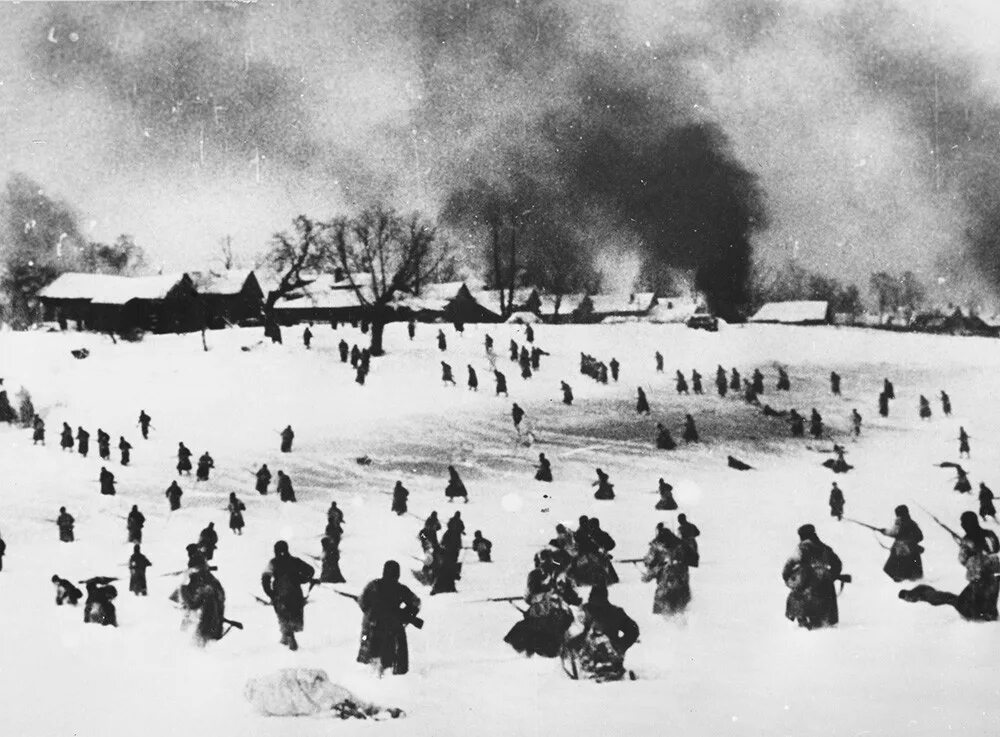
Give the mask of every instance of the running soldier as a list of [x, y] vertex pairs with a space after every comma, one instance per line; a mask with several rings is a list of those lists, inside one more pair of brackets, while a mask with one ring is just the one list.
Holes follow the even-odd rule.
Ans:
[[179, 475], [186, 473], [190, 475], [192, 469], [191, 456], [194, 454], [185, 446], [183, 442], [180, 442], [178, 446], [177, 455], [177, 465], [176, 467]]
[[64, 421], [61, 433], [61, 440], [60, 445], [62, 450], [68, 450], [72, 451], [74, 447], [74, 439], [72, 430], [68, 424]]
[[464, 503], [468, 503], [468, 492], [455, 467], [450, 465], [448, 466], [449, 480], [446, 486], [445, 493], [450, 503], [457, 498], [462, 498]]
[[970, 448], [969, 441], [970, 437], [964, 429], [964, 427], [960, 427], [959, 442], [959, 457], [970, 458]]
[[282, 502], [296, 502], [296, 498], [290, 477], [280, 470], [277, 473], [276, 490]]
[[142, 541], [142, 535], [145, 522], [145, 517], [139, 510], [137, 505], [133, 505], [126, 519], [127, 533], [127, 543], [140, 544]]
[[85, 458], [86, 458], [89, 452], [89, 442], [90, 434], [81, 427], [78, 427], [78, 431], [76, 437], [78, 444], [78, 453]]
[[265, 495], [268, 493], [268, 489], [272, 476], [266, 463], [254, 474], [256, 479], [255, 490], [261, 495]]
[[299, 648], [294, 634], [302, 631], [304, 627], [304, 617], [305, 597], [300, 586], [310, 583], [315, 573], [314, 568], [300, 559], [290, 555], [287, 542], [280, 540], [274, 544], [274, 556], [270, 561], [261, 577], [261, 583], [264, 593], [271, 602], [278, 620], [281, 637], [280, 643], [293, 651]]
[[692, 368], [692, 390], [695, 395], [703, 395], [704, 392], [702, 382], [702, 375], [696, 370]]
[[110, 460], [110, 435], [101, 428], [98, 428], [97, 433], [97, 442], [99, 453], [99, 457], [103, 460]]
[[170, 511], [178, 511], [181, 507], [181, 499], [183, 492], [175, 480], [173, 480], [164, 495], [169, 499]]
[[656, 440], [656, 448], [663, 450], [674, 450], [677, 446], [669, 430], [661, 423], [657, 423], [656, 428], [657, 433]]
[[124, 466], [128, 466], [130, 462], [130, 452], [133, 446], [125, 440], [123, 436], [120, 436], [118, 446], [120, 453], [120, 463]]
[[492, 542], [482, 536], [482, 532], [476, 529], [471, 546], [476, 553], [480, 562], [492, 562], [491, 556]]
[[420, 607], [420, 601], [409, 588], [399, 583], [400, 571], [398, 562], [389, 560], [384, 564], [382, 578], [373, 580], [366, 587], [357, 601], [364, 614], [362, 626], [361, 641], [357, 661], [366, 664], [373, 663], [380, 677], [390, 667], [393, 673], [399, 675], [409, 672], [409, 660], [405, 624], [422, 624], [417, 617]]
[[644, 559], [645, 571], [642, 576], [643, 582], [657, 581], [652, 609], [653, 613], [669, 617], [684, 611], [691, 599], [687, 556], [683, 542], [668, 528], [664, 527], [659, 529]]
[[453, 376], [452, 367], [448, 363], [441, 361], [442, 376], [441, 379], [443, 384], [451, 384], [452, 386], [456, 386], [456, 382]]
[[235, 492], [230, 492], [227, 510], [229, 513], [229, 526], [233, 533], [237, 535], [241, 535], [245, 525], [243, 513], [246, 509], [245, 504], [237, 497]]
[[920, 580], [923, 576], [921, 555], [924, 549], [920, 544], [923, 539], [923, 534], [916, 522], [911, 519], [908, 507], [900, 504], [894, 509], [895, 517], [893, 526], [888, 529], [882, 528], [878, 531], [893, 539], [889, 556], [883, 568], [884, 572], [896, 583], [906, 580]]
[[672, 494], [673, 487], [661, 477], [658, 482], [658, 488], [659, 500], [656, 502], [655, 509], [663, 511], [672, 511], [677, 509], [678, 505]]
[[688, 385], [686, 380], [681, 371], [677, 370], [675, 374], [676, 393], [687, 395], [688, 393]]
[[61, 542], [73, 542], [75, 538], [74, 535], [74, 527], [75, 521], [73, 517], [66, 511], [66, 507], [60, 507], [60, 513], [56, 520], [56, 523], [59, 530], [59, 538]]
[[686, 443], [699, 442], [699, 435], [692, 415], [688, 414], [685, 417], [685, 426], [683, 431], [682, 438]]
[[544, 453], [539, 453], [538, 464], [536, 468], [535, 480], [543, 482], [552, 482], [553, 478], [550, 461], [547, 458]]
[[289, 424], [281, 431], [280, 436], [281, 437], [280, 452], [285, 453], [291, 452], [294, 438], [295, 435], [293, 430]]
[[391, 511], [397, 514], [397, 516], [401, 516], [407, 513], [407, 503], [409, 492], [398, 479], [392, 493], [393, 498], [392, 500]]
[[562, 403], [568, 406], [572, 405], [574, 398], [573, 391], [569, 384], [564, 381], [561, 381]]
[[135, 544], [128, 563], [130, 574], [129, 591], [138, 596], [147, 596], [147, 586], [146, 569], [152, 565], [150, 561], [141, 553], [139, 544]]
[[597, 481], [593, 482], [591, 486], [598, 486], [597, 490], [594, 494], [594, 499], [605, 500], [613, 500], [615, 497], [613, 484], [609, 483], [609, 476], [602, 469], [596, 468]]
[[138, 424], [140, 427], [143, 439], [148, 439], [148, 436], [151, 423], [151, 417], [143, 410], [141, 410], [138, 420]]
[[468, 376], [467, 381], [467, 386], [470, 391], [478, 392], [478, 385], [479, 385], [477, 373], [470, 363], [467, 367]]
[[525, 415], [524, 411], [517, 403], [513, 403], [511, 412], [514, 426], [519, 435], [520, 433], [520, 425]]
[[951, 401], [949, 396], [943, 389], [940, 393], [940, 399], [942, 406], [942, 411], [945, 417], [950, 417], [952, 410]]
[[205, 481], [209, 480], [210, 471], [214, 466], [214, 461], [207, 451], [199, 458], [196, 473], [196, 479], [199, 481]]
[[495, 392], [495, 396], [499, 396], [502, 394], [506, 397], [508, 396], [506, 376], [501, 372], [495, 369], [494, 373], [496, 386]]
[[786, 618], [807, 629], [835, 626], [839, 620], [839, 615], [835, 582], [842, 579], [842, 562], [831, 548], [820, 541], [812, 524], [805, 524], [798, 529], [799, 542], [796, 552], [786, 563], [782, 572], [783, 579], [790, 590], [786, 602]]
[[643, 414], [650, 415], [650, 407], [645, 393], [642, 387], [637, 387], [637, 397], [636, 410], [638, 414]]
[[992, 517], [995, 523], [997, 522], [996, 511], [993, 501], [995, 497], [991, 489], [984, 483], [980, 483], [978, 496], [979, 504], [979, 516], [985, 521], [987, 517]]
[[612, 380], [617, 383], [619, 376], [620, 364], [614, 356], [609, 363], [609, 366]]
[[102, 467], [99, 474], [100, 492], [103, 495], [116, 495], [115, 482], [115, 476], [104, 467]]
[[583, 678], [600, 682], [622, 680], [627, 672], [623, 664], [627, 650], [639, 639], [639, 626], [619, 607], [609, 604], [607, 585], [599, 584], [592, 587], [587, 603], [582, 606], [583, 632], [567, 641], [566, 650], [572, 665], [567, 672], [573, 678]]
[[843, 493], [835, 481], [830, 492], [829, 499], [830, 515], [840, 521], [843, 519], [845, 500]]

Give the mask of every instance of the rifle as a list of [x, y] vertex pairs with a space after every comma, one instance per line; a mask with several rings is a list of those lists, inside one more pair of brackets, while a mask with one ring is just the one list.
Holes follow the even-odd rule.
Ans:
[[[424, 620], [414, 614], [411, 614], [404, 620], [404, 624], [411, 624], [418, 629], [422, 629], [424, 625]], [[336, 589], [334, 589], [335, 593], [358, 602], [361, 596]]]
[[244, 626], [241, 622], [224, 618], [223, 617], [222, 622], [228, 626], [222, 633], [219, 639], [221, 639], [232, 629], [244, 630]]
[[884, 530], [882, 529], [855, 519], [844, 517], [845, 521], [851, 522], [867, 528], [876, 532], [880, 533], [885, 534]]
[[950, 534], [955, 541], [961, 545], [963, 538], [956, 533], [921, 505], [917, 505], [926, 513], [941, 527]]
[[841, 574], [834, 579], [840, 583], [838, 595], [842, 594], [844, 589], [844, 585], [853, 581], [852, 575], [848, 574]]
[[617, 559], [616, 562], [629, 564], [633, 564], [638, 565], [636, 564], [644, 563], [645, 559], [643, 558], [628, 558], [624, 559]]
[[469, 603], [478, 603], [501, 602], [511, 602], [525, 599], [523, 595], [516, 595], [514, 596], [508, 596], [494, 597], [472, 601]]
[[[188, 568], [179, 570], [160, 574], [161, 577], [166, 577], [180, 575], [186, 573], [190, 569]], [[218, 571], [218, 566], [211, 565], [213, 566], [208, 566], [209, 571]]]

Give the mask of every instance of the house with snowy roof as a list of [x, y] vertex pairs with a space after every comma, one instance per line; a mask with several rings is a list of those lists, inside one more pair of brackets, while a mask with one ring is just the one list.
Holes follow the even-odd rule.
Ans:
[[798, 325], [809, 325], [830, 324], [832, 320], [832, 311], [828, 302], [819, 300], [801, 300], [797, 301], [769, 302], [763, 305], [748, 321], [752, 323], [774, 323]]
[[197, 272], [188, 272], [202, 301], [207, 326], [213, 329], [243, 324], [261, 317], [263, 305], [264, 292], [253, 270], [244, 269], [216, 272], [211, 271]]

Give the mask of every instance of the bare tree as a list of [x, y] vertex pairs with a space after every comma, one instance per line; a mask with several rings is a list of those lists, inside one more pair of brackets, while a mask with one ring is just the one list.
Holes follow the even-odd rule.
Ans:
[[371, 355], [384, 355], [383, 340], [384, 327], [390, 316], [389, 304], [397, 294], [412, 291], [438, 269], [444, 258], [443, 249], [437, 246], [436, 228], [416, 214], [405, 220], [392, 209], [381, 205], [368, 208], [354, 218], [338, 218], [328, 225], [332, 247], [329, 254], [335, 267], [342, 270], [356, 294], [359, 302], [366, 310], [371, 326]]
[[273, 236], [271, 249], [266, 258], [266, 263], [280, 276], [278, 286], [268, 293], [264, 306], [265, 335], [280, 343], [280, 331], [274, 317], [274, 307], [279, 299], [312, 283], [315, 279], [307, 275], [319, 272], [329, 260], [329, 245], [325, 225], [300, 214], [293, 220], [293, 233], [280, 232]]

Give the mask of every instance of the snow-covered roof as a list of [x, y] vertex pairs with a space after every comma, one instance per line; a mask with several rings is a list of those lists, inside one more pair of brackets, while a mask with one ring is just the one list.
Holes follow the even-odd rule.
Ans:
[[[502, 314], [500, 290], [470, 290], [473, 297], [481, 306], [498, 315]], [[531, 287], [523, 287], [514, 289], [513, 298], [513, 306], [516, 308], [524, 305], [531, 298], [532, 294], [536, 294], [536, 290]], [[503, 290], [505, 303], [507, 298], [507, 290]]]
[[617, 313], [622, 314], [642, 314], [648, 312], [656, 299], [655, 293], [648, 292], [628, 295], [614, 295], [598, 294], [589, 296], [594, 315]]
[[200, 294], [211, 295], [230, 296], [240, 294], [246, 281], [255, 273], [249, 269], [240, 269], [224, 271], [220, 273], [210, 271], [200, 272], [188, 272], [197, 289]]
[[[560, 315], [568, 315], [578, 308], [585, 298], [585, 294], [568, 294], [562, 296], [559, 302], [559, 309], [558, 311]], [[544, 294], [540, 296], [540, 305], [539, 310], [540, 314], [550, 316], [556, 314], [556, 309], [557, 295]]]
[[800, 324], [805, 323], [821, 323], [827, 321], [828, 311], [828, 301], [788, 301], [767, 303], [755, 314], [749, 318], [749, 322], [770, 322]]
[[649, 318], [651, 322], [660, 323], [682, 322], [697, 313], [702, 304], [697, 299], [685, 296], [675, 296], [671, 297], [660, 297], [655, 305], [649, 310]]
[[349, 288], [330, 288], [329, 284], [320, 283], [318, 287], [315, 282], [284, 297], [275, 304], [275, 309], [317, 308], [338, 309], [361, 308], [362, 304], [354, 289]]
[[49, 285], [38, 292], [40, 297], [52, 299], [77, 299], [88, 300], [96, 304], [123, 304], [134, 299], [156, 300], [166, 298], [170, 291], [185, 278], [186, 274], [177, 274], [137, 277], [99, 274], [67, 273], [60, 276]]

